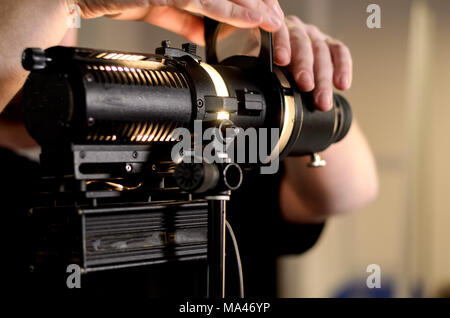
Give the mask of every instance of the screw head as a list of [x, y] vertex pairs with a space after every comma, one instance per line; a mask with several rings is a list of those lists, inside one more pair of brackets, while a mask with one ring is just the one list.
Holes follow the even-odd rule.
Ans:
[[93, 126], [95, 123], [95, 119], [93, 117], [89, 117], [88, 120], [87, 124], [89, 125], [87, 126]]
[[126, 164], [125, 169], [127, 173], [131, 173], [133, 170], [133, 168], [131, 164]]
[[93, 82], [94, 80], [94, 78], [92, 74], [89, 73], [84, 76], [86, 77], [84, 77], [87, 82]]

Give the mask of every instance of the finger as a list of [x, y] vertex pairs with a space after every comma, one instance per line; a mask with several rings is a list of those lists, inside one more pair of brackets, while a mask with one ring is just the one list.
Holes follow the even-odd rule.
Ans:
[[314, 73], [316, 86], [313, 94], [315, 103], [317, 108], [324, 111], [329, 111], [332, 107], [333, 85], [333, 65], [330, 50], [325, 40], [325, 36], [314, 26], [307, 26], [307, 32], [311, 39], [314, 57]]
[[314, 88], [314, 71], [313, 73], [314, 57], [310, 39], [301, 20], [294, 16], [287, 16], [286, 21], [287, 27], [289, 31], [290, 44], [291, 48], [291, 60], [289, 68], [299, 88], [303, 91], [312, 91]]
[[[244, 28], [259, 27], [263, 21], [263, 14], [261, 8], [261, 1], [239, 0], [234, 0], [238, 2], [245, 2], [248, 7], [244, 7], [233, 2], [226, 0], [219, 1], [215, 0], [201, 0], [191, 1], [169, 0], [166, 2], [173, 7], [178, 7], [187, 11], [204, 15], [218, 21], [230, 24], [237, 27]], [[249, 9], [250, 5], [255, 7], [258, 9]]]
[[[263, 29], [270, 32], [275, 32], [279, 30], [284, 24], [284, 20], [285, 16], [283, 11], [280, 6], [278, 0], [263, 0], [259, 2], [262, 6], [263, 18], [263, 23], [259, 26]], [[257, 3], [259, 1], [250, 1]], [[250, 0], [244, 0], [247, 2]], [[237, 0], [230, 0], [235, 1]]]
[[290, 63], [291, 55], [291, 49], [289, 39], [289, 32], [286, 25], [284, 21], [284, 13], [281, 8], [277, 0], [262, 0], [269, 9], [281, 19], [282, 23], [280, 28], [274, 34], [274, 59], [277, 64], [281, 66], [285, 66]]
[[149, 8], [149, 0], [117, 0], [113, 1], [103, 0], [83, 0], [75, 3], [80, 7], [81, 13], [81, 17], [86, 19], [91, 18], [96, 18], [105, 15], [116, 15], [120, 13], [125, 10], [137, 8]]
[[166, 29], [182, 36], [186, 38], [190, 41], [199, 45], [205, 45], [204, 34], [204, 27], [203, 18], [192, 14], [188, 12], [171, 7], [163, 6], [159, 7], [151, 7], [145, 16], [141, 20]]
[[284, 22], [282, 26], [274, 35], [274, 59], [277, 64], [281, 66], [285, 66], [291, 63], [291, 48], [289, 35], [289, 31], [286, 24]]
[[334, 72], [333, 79], [335, 87], [341, 90], [348, 90], [351, 86], [352, 80], [353, 66], [352, 59], [350, 51], [346, 45], [339, 41], [330, 38], [327, 42], [331, 52], [332, 60], [334, 67]]
[[284, 21], [285, 15], [280, 5], [278, 0], [274, 0], [273, 3], [274, 1], [273, 7], [274, 11], [278, 13], [279, 17]]

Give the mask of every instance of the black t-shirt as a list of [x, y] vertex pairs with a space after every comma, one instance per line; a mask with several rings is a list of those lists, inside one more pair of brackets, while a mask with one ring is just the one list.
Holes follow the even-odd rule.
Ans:
[[[272, 175], [254, 175], [245, 179], [241, 188], [232, 194], [232, 198], [227, 207], [227, 219], [232, 226], [238, 242], [243, 266], [245, 292], [246, 296], [266, 296], [273, 297], [277, 296], [276, 283], [276, 259], [279, 255], [303, 253], [315, 244], [323, 228], [323, 224], [319, 225], [301, 225], [286, 223], [281, 216], [278, 201], [279, 186], [283, 172], [281, 168], [279, 173]], [[82, 292], [89, 295], [119, 295], [145, 297], [205, 296], [206, 288], [206, 262], [202, 261], [171, 263], [138, 268], [87, 274], [82, 283]], [[27, 235], [21, 225], [30, 201], [37, 195], [39, 179], [39, 169], [38, 164], [0, 147], [0, 208], [5, 238], [4, 242], [8, 242], [6, 250], [8, 270], [12, 273], [11, 288], [26, 291], [28, 282], [22, 272], [27, 266], [24, 257], [25, 247], [22, 238]], [[227, 234], [226, 296], [238, 296], [238, 275], [235, 255], [229, 235]]]

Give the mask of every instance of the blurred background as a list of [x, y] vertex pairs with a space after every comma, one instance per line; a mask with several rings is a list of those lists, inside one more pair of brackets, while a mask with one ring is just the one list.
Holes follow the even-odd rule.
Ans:
[[[450, 166], [447, 161], [450, 157], [450, 41], [448, 35], [450, 28], [450, 0], [279, 0], [285, 13], [299, 16], [303, 21], [314, 24], [330, 35], [343, 41], [350, 47], [354, 61], [354, 83], [352, 89], [344, 94], [351, 102], [354, 112], [374, 151], [379, 171], [380, 187], [378, 199], [367, 207], [355, 213], [329, 219], [319, 241], [315, 247], [303, 255], [282, 257], [279, 261], [280, 297], [337, 297], [357, 296], [380, 297], [443, 296], [450, 287]], [[82, 21], [79, 46], [142, 52], [153, 52], [163, 39], [170, 39], [174, 46], [180, 46], [185, 40], [169, 32], [144, 23], [112, 21], [104, 18]], [[365, 11], [371, 2], [381, 6], [381, 29], [369, 29], [365, 23], [369, 14]], [[366, 280], [370, 273], [365, 271], [371, 263], [381, 267], [381, 289], [367, 289]]]

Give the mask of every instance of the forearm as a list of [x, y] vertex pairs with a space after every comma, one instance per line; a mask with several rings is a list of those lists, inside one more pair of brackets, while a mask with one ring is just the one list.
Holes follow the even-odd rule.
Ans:
[[66, 1], [62, 0], [2, 0], [0, 3], [0, 75], [0, 113], [4, 108], [22, 86], [28, 73], [21, 67], [21, 55], [24, 49], [28, 47], [36, 47], [47, 48], [60, 43], [67, 31], [67, 16]]
[[[372, 153], [358, 125], [354, 123], [347, 136], [340, 142], [332, 146], [320, 155], [327, 163], [326, 167], [316, 168], [310, 168], [306, 166], [310, 159], [305, 157], [297, 158], [289, 158], [285, 160], [286, 174], [282, 182], [281, 205], [284, 216], [288, 221], [299, 222], [321, 222], [328, 216], [355, 210], [375, 198], [378, 187], [376, 168]], [[295, 204], [285, 204], [290, 201]]]

